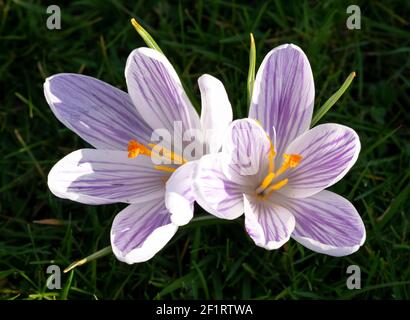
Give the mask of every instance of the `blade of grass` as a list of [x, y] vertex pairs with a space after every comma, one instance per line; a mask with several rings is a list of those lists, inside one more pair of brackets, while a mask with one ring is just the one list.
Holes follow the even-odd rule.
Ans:
[[34, 163], [35, 166], [40, 176], [45, 180], [46, 180], [46, 176], [43, 170], [36, 159], [31, 151], [28, 147], [22, 136], [20, 134], [18, 129], [15, 129], [14, 132], [16, 137], [22, 146], [24, 151], [26, 151], [29, 156]]
[[61, 291], [60, 299], [63, 300], [67, 300], [68, 296], [68, 294], [70, 290], [72, 283], [74, 272], [73, 270], [72, 270], [69, 275], [69, 277], [66, 283], [62, 292]]

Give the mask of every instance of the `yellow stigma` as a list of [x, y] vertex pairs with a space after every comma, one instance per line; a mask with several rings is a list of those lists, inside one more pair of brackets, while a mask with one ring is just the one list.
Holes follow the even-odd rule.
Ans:
[[288, 179], [283, 179], [276, 182], [272, 184], [273, 180], [277, 178], [285, 172], [290, 168], [294, 168], [299, 165], [302, 159], [302, 156], [298, 154], [283, 154], [284, 159], [283, 163], [279, 169], [275, 171], [274, 165], [276, 153], [275, 153], [273, 144], [271, 143], [269, 154], [269, 171], [262, 182], [256, 190], [256, 193], [263, 198], [268, 197], [272, 192], [280, 189], [288, 183]]
[[274, 147], [272, 142], [268, 137], [270, 144], [270, 148], [268, 157], [269, 161], [269, 171], [270, 173], [274, 171], [274, 161], [276, 154], [274, 150]]

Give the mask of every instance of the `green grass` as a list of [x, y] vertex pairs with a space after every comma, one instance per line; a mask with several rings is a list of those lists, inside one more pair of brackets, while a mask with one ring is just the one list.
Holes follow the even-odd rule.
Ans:
[[[221, 1], [174, 1], [170, 4], [160, 1], [115, 1], [79, 0], [62, 3], [62, 30], [46, 30], [46, 5], [40, 1], [0, 0], [0, 298], [5, 299], [148, 299], [162, 298], [183, 299], [209, 298], [304, 299], [316, 298], [333, 299], [408, 299], [410, 295], [410, 263], [409, 224], [410, 172], [409, 87], [410, 61], [409, 4], [405, 1], [362, 1], [362, 30], [348, 31], [345, 26], [347, 2], [279, 1], [275, 2]], [[56, 264], [64, 268], [72, 262], [109, 245], [109, 231], [113, 217], [123, 207], [119, 205], [91, 207], [56, 198], [48, 190], [45, 178], [52, 165], [67, 153], [87, 145], [56, 120], [44, 99], [42, 85], [45, 77], [60, 72], [79, 72], [96, 77], [125, 89], [124, 66], [130, 50], [145, 45], [128, 21], [135, 16], [151, 34], [177, 69], [191, 94], [200, 101], [196, 80], [203, 73], [212, 73], [224, 82], [237, 118], [246, 116], [249, 33], [253, 32], [256, 43], [257, 67], [270, 49], [282, 43], [292, 42], [303, 48], [310, 60], [314, 74], [316, 90], [316, 110], [334, 93], [353, 70], [358, 73], [350, 88], [320, 122], [337, 122], [354, 128], [361, 138], [362, 151], [357, 163], [347, 176], [331, 189], [353, 201], [364, 220], [367, 232], [366, 244], [356, 253], [344, 258], [334, 258], [314, 253], [292, 241], [279, 250], [269, 252], [254, 246], [244, 231], [243, 221], [200, 220], [180, 229], [168, 246], [149, 262], [130, 266], [119, 262], [110, 254], [63, 275], [63, 290], [46, 289], [47, 265]], [[346, 267], [352, 264], [360, 265], [362, 273], [362, 290], [346, 289]], [[51, 218], [61, 220], [61, 225], [45, 225], [32, 222]]]

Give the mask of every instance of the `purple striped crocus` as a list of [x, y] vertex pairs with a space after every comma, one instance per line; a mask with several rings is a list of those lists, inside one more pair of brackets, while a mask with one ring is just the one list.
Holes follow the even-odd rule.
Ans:
[[[53, 167], [48, 176], [49, 189], [57, 196], [86, 204], [96, 205], [116, 203], [130, 204], [115, 217], [111, 231], [112, 250], [118, 259], [131, 264], [148, 260], [164, 247], [177, 231], [179, 225], [187, 223], [193, 217], [192, 173], [197, 159], [201, 156], [202, 152], [184, 153], [184, 149], [193, 145], [216, 153], [221, 147], [220, 137], [232, 121], [232, 110], [222, 83], [211, 75], [203, 75], [198, 80], [202, 101], [202, 110], [200, 118], [189, 100], [173, 67], [163, 54], [149, 48], [140, 48], [133, 51], [128, 58], [125, 71], [128, 93], [122, 91], [97, 79], [77, 74], [57, 74], [47, 79], [44, 85], [45, 96], [53, 112], [62, 123], [95, 148], [76, 150], [66, 156]], [[161, 144], [153, 145], [153, 139], [160, 138], [164, 140], [159, 150], [154, 150]], [[165, 165], [154, 162], [159, 155], [162, 160], [169, 160]]]
[[356, 162], [360, 149], [359, 137], [354, 130], [345, 126], [331, 123], [319, 125], [310, 130], [314, 99], [314, 80], [308, 59], [298, 46], [286, 44], [273, 49], [264, 59], [256, 76], [248, 119], [236, 120], [230, 126], [223, 143], [221, 152], [204, 156], [199, 162], [194, 174], [194, 186], [196, 201], [206, 210], [218, 217], [228, 219], [234, 219], [245, 213], [245, 229], [256, 245], [269, 250], [278, 248], [288, 241], [291, 237], [308, 248], [317, 252], [335, 256], [343, 256], [355, 252], [365, 241], [365, 227], [355, 207], [346, 199], [332, 192], [324, 190], [340, 180]]

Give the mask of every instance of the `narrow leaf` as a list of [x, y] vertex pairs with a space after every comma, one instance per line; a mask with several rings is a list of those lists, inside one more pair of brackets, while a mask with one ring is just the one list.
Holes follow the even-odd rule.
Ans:
[[311, 123], [311, 127], [313, 127], [330, 109], [339, 99], [347, 89], [350, 85], [356, 74], [355, 72], [352, 72], [347, 78], [341, 87], [324, 103], [314, 115]]
[[252, 97], [253, 89], [255, 79], [255, 75], [256, 55], [256, 51], [254, 38], [252, 33], [250, 33], [250, 43], [249, 62], [249, 66], [247, 83], [248, 97], [248, 106], [250, 106], [251, 101]]
[[64, 273], [66, 273], [75, 268], [82, 265], [112, 253], [112, 249], [111, 246], [108, 246], [80, 260], [74, 262], [67, 267], [64, 271]]
[[63, 300], [67, 300], [69, 291], [71, 289], [72, 283], [74, 272], [75, 271], [71, 271], [68, 279], [66, 283], [62, 292], [61, 291], [60, 299]]
[[149, 47], [163, 54], [162, 50], [161, 49], [149, 33], [133, 18], [132, 17], [131, 22], [135, 29], [143, 39], [147, 45]]

